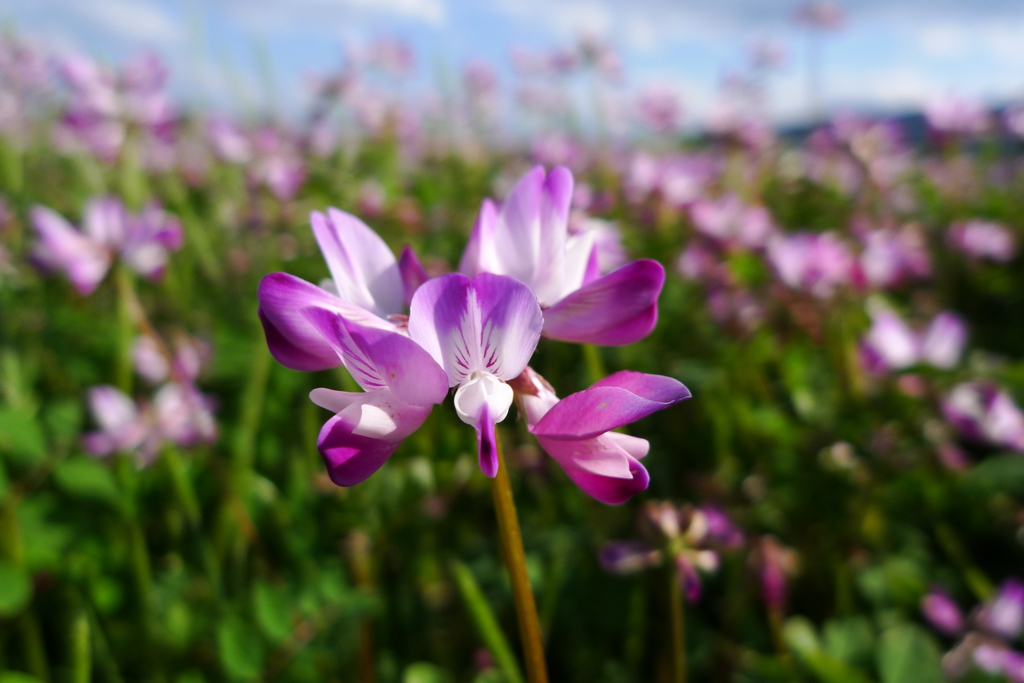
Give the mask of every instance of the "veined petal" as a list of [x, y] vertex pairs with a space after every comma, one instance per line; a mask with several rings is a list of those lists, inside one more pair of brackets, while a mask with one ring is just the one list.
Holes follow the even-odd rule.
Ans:
[[368, 392], [386, 390], [402, 402], [417, 406], [428, 407], [444, 400], [448, 389], [448, 378], [444, 371], [423, 348], [409, 338], [394, 331], [361, 325], [346, 319], [342, 313], [310, 306], [302, 311], [304, 317], [334, 349], [358, 383]]
[[544, 333], [547, 337], [570, 342], [606, 345], [624, 345], [640, 340], [652, 330], [657, 320], [657, 300], [664, 282], [664, 269], [658, 262], [644, 259], [632, 262], [584, 286], [566, 297], [544, 312]]
[[409, 306], [416, 291], [422, 284], [428, 280], [429, 276], [411, 247], [407, 245], [402, 250], [398, 263], [403, 288], [405, 305]]
[[508, 277], [483, 273], [470, 280], [462, 274], [452, 274], [432, 279], [420, 287], [412, 302], [409, 323], [409, 333], [447, 372], [451, 387], [460, 384], [476, 371], [489, 373], [504, 381], [510, 380], [521, 373], [536, 347], [543, 322], [542, 314], [533, 293], [524, 284]]
[[459, 272], [471, 278], [483, 272], [497, 272], [494, 254], [494, 234], [496, 223], [498, 219], [498, 208], [491, 199], [484, 199], [479, 213], [459, 264]]
[[627, 371], [623, 371], [607, 377], [585, 390], [566, 397], [552, 407], [531, 430], [535, 435], [563, 441], [575, 441], [594, 438], [689, 398], [691, 394], [685, 386], [672, 378]]
[[341, 299], [382, 317], [403, 312], [404, 292], [397, 262], [393, 254], [383, 239], [356, 217], [331, 207], [327, 215], [314, 211], [311, 215], [312, 229], [337, 287]]
[[343, 301], [325, 290], [291, 275], [283, 273], [272, 273], [263, 278], [258, 289], [259, 316], [264, 328], [268, 345], [274, 358], [287, 367], [302, 371], [316, 371], [334, 367], [343, 364], [333, 348], [301, 313], [302, 308], [317, 307], [344, 314], [348, 319], [363, 325], [393, 330], [394, 326], [361, 308]]

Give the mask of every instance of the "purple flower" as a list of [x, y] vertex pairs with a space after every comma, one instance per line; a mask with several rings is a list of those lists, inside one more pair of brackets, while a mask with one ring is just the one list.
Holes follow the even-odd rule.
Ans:
[[949, 635], [958, 635], [963, 631], [965, 624], [964, 616], [954, 600], [946, 593], [939, 589], [933, 589], [921, 599], [921, 610], [926, 620], [937, 630]]
[[861, 342], [861, 354], [866, 366], [875, 373], [906, 368], [916, 364], [919, 359], [919, 343], [916, 335], [913, 331], [899, 315], [888, 309], [882, 308], [872, 313], [872, 326]]
[[996, 595], [983, 605], [975, 618], [980, 627], [992, 634], [1010, 641], [1019, 637], [1024, 626], [1024, 584], [1013, 579], [1009, 579], [1003, 583]]
[[944, 311], [935, 316], [920, 338], [920, 353], [923, 360], [938, 368], [947, 369], [955, 367], [959, 361], [967, 340], [967, 327], [964, 321], [957, 315]]
[[192, 384], [180, 382], [171, 382], [164, 385], [158, 390], [153, 399], [153, 408], [155, 416], [157, 433], [163, 438], [181, 446], [192, 446], [202, 443], [213, 443], [217, 437], [217, 427], [213, 417], [213, 403]]
[[536, 167], [519, 180], [500, 209], [491, 200], [485, 200], [459, 267], [460, 272], [470, 276], [485, 272], [510, 276], [530, 286], [544, 310], [544, 334], [548, 337], [570, 342], [616, 345], [632, 343], [648, 335], [657, 320], [657, 299], [664, 281], [664, 269], [657, 262], [649, 260], [634, 261], [600, 278], [593, 234], [588, 232], [571, 235], [568, 230], [569, 209], [573, 192], [573, 177], [568, 169], [558, 166], [546, 175], [543, 167]]
[[1019, 450], [1024, 452], [1024, 415], [1006, 392], [990, 383], [982, 382], [960, 383], [946, 397], [942, 402], [942, 411], [946, 419], [970, 439]]
[[336, 312], [324, 308], [310, 307], [303, 309], [302, 314], [330, 345], [364, 391], [360, 393], [315, 389], [310, 395], [312, 402], [335, 413], [319, 432], [318, 445], [332, 481], [341, 486], [351, 486], [363, 481], [379, 469], [406, 437], [422, 425], [434, 404], [442, 401], [447, 394], [448, 384], [444, 372], [421, 347], [407, 337], [395, 331], [361, 325]]
[[33, 258], [44, 270], [63, 270], [78, 292], [84, 296], [94, 291], [109, 270], [115, 254], [119, 255], [130, 268], [151, 279], [157, 279], [162, 275], [168, 252], [179, 249], [182, 241], [182, 230], [179, 222], [154, 205], [148, 206], [138, 217], [128, 214], [119, 200], [112, 197], [93, 199], [86, 205], [82, 231], [77, 230], [58, 214], [44, 207], [33, 207], [32, 220], [40, 239], [33, 252]]
[[207, 124], [207, 137], [216, 155], [225, 161], [232, 163], [246, 163], [252, 158], [253, 150], [248, 138], [234, 123], [224, 118], [217, 117], [209, 120]]
[[98, 431], [86, 433], [83, 437], [83, 445], [88, 452], [97, 456], [106, 456], [118, 451], [130, 451], [139, 447], [146, 439], [152, 429], [133, 400], [115, 387], [104, 385], [91, 388], [88, 393], [88, 404], [94, 419], [99, 427]]
[[699, 510], [707, 522], [707, 537], [714, 545], [724, 548], [736, 548], [742, 545], [744, 541], [744, 535], [741, 529], [737, 526], [723, 509], [713, 505], [702, 505]]
[[979, 220], [974, 220], [963, 223], [955, 224], [950, 228], [948, 235], [949, 244], [955, 249], [962, 250], [973, 257], [1005, 263], [1011, 260], [1015, 254], [1016, 248], [1014, 237], [1007, 228], [997, 223]]
[[543, 317], [536, 298], [528, 287], [510, 277], [483, 273], [471, 279], [458, 273], [433, 279], [422, 285], [413, 297], [409, 320], [409, 335], [445, 370], [450, 387], [457, 387], [454, 404], [460, 418], [477, 431], [480, 467], [486, 476], [495, 477], [498, 466], [494, 426], [506, 417], [513, 400], [513, 389], [506, 383], [522, 374], [538, 343], [543, 325]]
[[600, 380], [587, 389], [559, 400], [553, 389], [529, 367], [514, 384], [521, 401], [529, 429], [544, 450], [556, 460], [566, 473], [585, 493], [606, 504], [621, 504], [649, 485], [648, 471], [638, 462], [648, 453], [649, 444], [646, 440], [611, 431], [691, 397], [689, 390], [676, 380], [666, 377], [623, 371]]
[[612, 541], [605, 544], [600, 551], [599, 560], [603, 568], [609, 572], [619, 574], [627, 574], [660, 565], [662, 560], [661, 552], [644, 541]]
[[931, 274], [931, 261], [925, 241], [919, 230], [912, 226], [908, 226], [898, 231], [888, 229], [874, 230], [864, 235], [864, 249], [859, 258], [859, 269], [867, 285], [872, 287], [887, 288], [895, 287], [913, 278], [924, 278]]
[[716, 200], [702, 199], [693, 203], [690, 210], [691, 219], [699, 232], [721, 243], [728, 244], [737, 243], [747, 248], [754, 249], [762, 248], [776, 230], [768, 211], [764, 207], [744, 205], [735, 194], [728, 194]]
[[853, 257], [845, 244], [832, 234], [797, 233], [789, 235], [776, 235], [769, 240], [767, 247], [767, 257], [782, 282], [792, 288], [803, 289], [820, 298], [829, 298], [839, 286], [849, 284], [852, 278], [854, 262]]

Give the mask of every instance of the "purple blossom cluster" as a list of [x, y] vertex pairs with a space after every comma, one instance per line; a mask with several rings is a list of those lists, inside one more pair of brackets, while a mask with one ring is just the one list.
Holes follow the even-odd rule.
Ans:
[[321, 288], [284, 273], [266, 275], [259, 289], [260, 315], [271, 352], [280, 363], [295, 370], [311, 371], [344, 365], [364, 390], [363, 394], [316, 388], [310, 399], [336, 414], [322, 428], [317, 442], [332, 480], [343, 487], [360, 483], [380, 468], [406, 437], [421, 426], [431, 411], [454, 388], [454, 406], [459, 418], [476, 430], [481, 471], [492, 478], [499, 468], [495, 430], [516, 400], [530, 432], [578, 486], [591, 496], [608, 504], [620, 504], [649, 485], [648, 473], [639, 461], [648, 454], [648, 442], [613, 430], [690, 397], [689, 391], [675, 379], [626, 371], [613, 374], [585, 390], [560, 399], [548, 382], [527, 365], [541, 337], [577, 343], [623, 346], [643, 338], [654, 328], [665, 270], [655, 261], [633, 261], [602, 275], [596, 230], [570, 230], [570, 209], [574, 194], [573, 175], [562, 166], [547, 172], [539, 166], [522, 177], [502, 204], [485, 199], [456, 273], [431, 278], [408, 246], [397, 259], [379, 236], [356, 217], [336, 209], [311, 215], [312, 229], [332, 275]]

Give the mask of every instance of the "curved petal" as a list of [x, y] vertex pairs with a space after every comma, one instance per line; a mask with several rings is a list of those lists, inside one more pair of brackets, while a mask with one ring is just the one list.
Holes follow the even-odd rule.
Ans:
[[965, 322], [957, 315], [945, 311], [936, 315], [923, 335], [920, 342], [921, 354], [924, 360], [939, 368], [950, 369], [957, 364], [962, 354], [967, 338], [967, 328]]
[[369, 392], [386, 389], [407, 404], [424, 407], [443, 402], [448, 390], [448, 378], [444, 371], [423, 348], [411, 339], [397, 332], [362, 325], [348, 320], [340, 313], [316, 307], [303, 309], [302, 314], [344, 361], [346, 367], [362, 388]]
[[483, 273], [470, 280], [462, 274], [452, 274], [432, 279], [420, 287], [413, 300], [410, 311], [409, 333], [447, 372], [451, 386], [455, 386], [477, 371], [490, 373], [504, 381], [514, 378], [523, 371], [539, 340], [543, 318], [535, 297], [527, 286], [509, 277]]
[[544, 312], [544, 333], [547, 337], [570, 342], [606, 345], [625, 345], [642, 339], [653, 329], [657, 319], [657, 300], [664, 282], [664, 269], [659, 262], [644, 259], [632, 262], [584, 286], [566, 297]]
[[376, 472], [399, 446], [402, 441], [386, 441], [353, 434], [350, 427], [342, 417], [336, 416], [328, 421], [321, 430], [318, 439], [318, 448], [324, 460], [330, 478], [337, 486], [351, 486], [360, 483]]
[[478, 438], [478, 458], [481, 469], [486, 476], [493, 477], [497, 473], [498, 465], [497, 449], [494, 434], [495, 424], [505, 419], [514, 397], [512, 387], [489, 374], [481, 373], [461, 385], [455, 395], [454, 404], [460, 419], [474, 427]]
[[600, 551], [599, 560], [603, 568], [607, 571], [620, 574], [632, 573], [647, 568], [659, 565], [661, 561], [661, 552], [648, 543], [641, 541], [612, 541], [605, 544]]
[[91, 201], [85, 206], [83, 222], [84, 232], [97, 243], [105, 245], [112, 249], [119, 249], [125, 242], [128, 236], [128, 217], [124, 206], [120, 200], [115, 197], [102, 197]]
[[474, 277], [482, 272], [493, 272], [497, 269], [494, 260], [494, 232], [496, 223], [498, 219], [498, 210], [496, 204], [490, 199], [484, 199], [479, 213], [460, 261], [458, 271], [470, 278]]
[[568, 476], [587, 494], [604, 504], [615, 505], [624, 503], [637, 493], [646, 489], [649, 484], [649, 476], [645, 468], [635, 459], [623, 453], [629, 477], [603, 475], [584, 468], [581, 464], [592, 451], [605, 449], [608, 445], [599, 443], [600, 439], [570, 442], [538, 437], [538, 441], [544, 450], [556, 460]]
[[567, 396], [552, 407], [531, 430], [535, 435], [558, 440], [571, 441], [593, 438], [675, 404], [690, 397], [690, 392], [683, 384], [671, 378], [634, 372], [624, 371], [605, 378], [586, 390]]
[[416, 291], [422, 284], [428, 280], [429, 276], [411, 247], [407, 245], [402, 250], [398, 263], [403, 288], [405, 305], [409, 306]]
[[327, 215], [314, 211], [311, 215], [311, 225], [316, 239], [327, 263], [342, 300], [383, 316], [402, 313], [403, 309], [404, 295], [402, 280], [395, 257], [383, 239], [356, 217], [332, 207]]
[[332, 347], [300, 312], [303, 308], [318, 307], [337, 312], [360, 324], [385, 329], [395, 329], [391, 324], [355, 306], [344, 302], [330, 293], [312, 284], [286, 273], [273, 273], [263, 277], [258, 290], [259, 314], [271, 353], [277, 361], [289, 368], [302, 371], [316, 371], [339, 366], [343, 363]]
[[531, 287], [543, 304], [553, 304], [563, 293], [568, 214], [572, 196], [573, 180], [571, 172], [563, 167], [557, 167], [547, 174], [542, 166], [537, 166], [523, 176], [512, 189], [501, 210], [494, 232], [495, 257], [497, 262], [496, 272], [514, 277]]

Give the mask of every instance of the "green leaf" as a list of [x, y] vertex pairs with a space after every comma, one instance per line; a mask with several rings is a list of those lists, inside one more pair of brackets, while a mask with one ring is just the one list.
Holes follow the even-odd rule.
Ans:
[[18, 614], [30, 602], [32, 595], [32, 588], [31, 579], [25, 568], [0, 560], [0, 617], [8, 617]]
[[783, 636], [796, 658], [821, 681], [825, 683], [870, 683], [870, 678], [864, 673], [822, 649], [813, 625], [809, 620], [803, 617], [793, 617], [786, 621], [783, 630]]
[[217, 629], [217, 643], [221, 664], [230, 678], [241, 680], [251, 680], [257, 678], [262, 670], [264, 655], [262, 645], [258, 635], [250, 625], [238, 616], [232, 615], [223, 620]]
[[444, 670], [430, 663], [423, 662], [419, 662], [409, 665], [404, 671], [402, 679], [402, 683], [449, 683], [450, 679]]
[[485, 645], [491, 653], [498, 667], [510, 683], [521, 683], [523, 678], [517, 662], [496, 618], [470, 569], [461, 562], [452, 561], [451, 565], [456, 583], [468, 610]]
[[46, 454], [46, 446], [42, 431], [37, 421], [32, 413], [22, 410], [17, 410], [3, 406], [0, 410], [0, 451], [6, 452], [19, 463], [25, 465], [32, 465], [42, 460]]
[[62, 461], [56, 467], [53, 474], [57, 485], [69, 495], [80, 498], [105, 502], [117, 502], [121, 496], [113, 475], [108, 467], [95, 459], [85, 456], [76, 456]]
[[273, 586], [265, 582], [258, 582], [254, 588], [253, 593], [253, 609], [257, 623], [266, 636], [275, 642], [281, 642], [291, 634], [292, 628], [292, 619], [291, 600], [286, 591], [281, 588]]
[[942, 683], [944, 680], [941, 669], [941, 660], [939, 651], [930, 635], [918, 626], [910, 624], [900, 624], [885, 631], [882, 635], [877, 653], [877, 664], [882, 683]]
[[866, 617], [857, 616], [842, 619], [832, 620], [826, 623], [823, 630], [824, 649], [832, 656], [851, 664], [869, 664], [874, 646], [874, 633], [870, 622]]
[[82, 406], [80, 401], [71, 398], [52, 401], [45, 406], [43, 413], [43, 421], [52, 440], [61, 444], [70, 445], [77, 439], [81, 431], [82, 416]]

